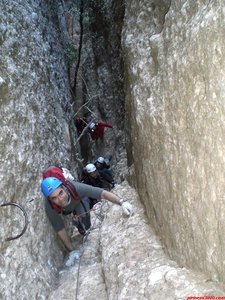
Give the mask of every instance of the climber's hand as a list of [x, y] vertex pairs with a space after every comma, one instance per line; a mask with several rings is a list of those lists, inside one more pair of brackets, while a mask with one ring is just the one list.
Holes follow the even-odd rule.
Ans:
[[121, 204], [122, 210], [124, 215], [129, 216], [131, 216], [133, 213], [133, 207], [128, 201], [124, 202], [124, 200]]
[[74, 265], [76, 259], [78, 260], [80, 256], [79, 257], [79, 252], [75, 250], [74, 250], [70, 252], [69, 253], [67, 260], [66, 258], [65, 264], [68, 268], [69, 267], [73, 265]]

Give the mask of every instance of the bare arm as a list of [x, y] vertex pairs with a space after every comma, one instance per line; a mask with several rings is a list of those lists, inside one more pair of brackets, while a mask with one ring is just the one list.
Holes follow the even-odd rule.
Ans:
[[57, 232], [59, 236], [63, 243], [69, 251], [75, 250], [74, 249], [74, 248], [68, 235], [64, 227], [63, 229]]
[[103, 190], [101, 194], [101, 198], [105, 199], [113, 203], [121, 206], [123, 214], [127, 216], [131, 216], [133, 213], [133, 209], [131, 204], [127, 201], [124, 202], [123, 199], [121, 199], [116, 195], [115, 194], [105, 190]]
[[113, 128], [112, 124], [108, 124], [103, 122], [96, 122], [97, 125], [105, 127]]
[[121, 206], [121, 202], [120, 201], [121, 199], [116, 195], [115, 194], [105, 190], [101, 193], [101, 198], [105, 199], [115, 204], [117, 204]]

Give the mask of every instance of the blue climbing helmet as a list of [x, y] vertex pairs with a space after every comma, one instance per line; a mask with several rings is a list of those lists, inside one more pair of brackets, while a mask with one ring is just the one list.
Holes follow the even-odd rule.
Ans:
[[55, 191], [59, 186], [63, 184], [60, 180], [54, 177], [48, 177], [44, 179], [41, 184], [41, 190], [45, 197], [49, 197], [49, 195]]

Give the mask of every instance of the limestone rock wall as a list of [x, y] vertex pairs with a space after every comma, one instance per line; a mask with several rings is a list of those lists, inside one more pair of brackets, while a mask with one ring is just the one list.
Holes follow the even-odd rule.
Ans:
[[[113, 125], [113, 129], [106, 128], [104, 142], [99, 145], [96, 143], [90, 143], [89, 148], [93, 149], [92, 153], [88, 153], [89, 160], [95, 158], [97, 154], [102, 156], [111, 154], [113, 157], [113, 163], [116, 164], [120, 159], [120, 154], [124, 149], [124, 116], [125, 118], [124, 106], [125, 96], [124, 91], [123, 60], [121, 50], [121, 34], [124, 12], [124, 8], [123, 1], [115, 0], [107, 1], [90, 1], [90, 5], [88, 9], [89, 20], [88, 29], [84, 37], [84, 41], [82, 55], [83, 53], [82, 76], [81, 80], [83, 83], [83, 103], [87, 103], [89, 110], [84, 108], [84, 112], [90, 118], [108, 123]], [[87, 146], [85, 145], [83, 153], [87, 152]]]
[[[90, 290], [84, 290], [87, 284], [96, 285], [86, 274], [95, 275], [100, 284], [97, 288], [96, 295], [111, 299], [129, 297], [135, 293], [139, 297], [151, 298], [153, 285], [156, 297], [161, 290], [163, 299], [168, 293], [161, 288], [168, 283], [171, 298], [188, 295], [196, 288], [195, 284], [185, 291], [186, 281], [178, 284], [177, 279], [187, 271], [165, 258], [155, 237], [149, 237], [148, 219], [152, 222], [170, 256], [181, 264], [208, 272], [213, 279], [224, 279], [224, 189], [223, 185], [224, 163], [224, 139], [223, 130], [224, 90], [223, 86], [224, 64], [224, 12], [218, 1], [161, 1], [132, 0], [125, 3], [120, 1], [106, 1], [101, 16], [95, 12], [91, 25], [93, 36], [92, 42], [90, 74], [94, 74], [93, 86], [88, 86], [93, 96], [97, 89], [98, 99], [91, 108], [107, 121], [115, 123], [113, 132], [108, 137], [117, 161], [125, 156], [123, 151], [123, 120], [127, 119], [129, 164], [134, 163], [135, 173], [133, 182], [138, 189], [140, 198], [147, 210], [148, 220], [144, 218], [144, 210], [128, 190], [122, 191], [118, 185], [115, 191], [123, 197], [130, 198], [136, 209], [136, 215], [130, 219], [121, 219], [121, 208], [113, 205], [97, 240], [101, 246], [97, 251], [100, 256], [92, 257], [88, 252], [84, 263], [92, 269], [85, 269], [81, 283], [85, 298], [90, 297]], [[0, 278], [0, 299], [47, 299], [50, 293], [53, 298], [70, 293], [69, 298], [74, 298], [74, 288], [71, 294], [67, 287], [74, 283], [74, 277], [70, 276], [69, 283], [58, 287], [58, 270], [62, 265], [63, 253], [45, 216], [39, 187], [43, 168], [53, 163], [61, 163], [76, 173], [67, 122], [70, 117], [70, 98], [67, 74], [63, 51], [63, 41], [59, 28], [56, 1], [32, 0], [3, 0], [0, 5], [0, 128], [0, 170], [1, 204], [12, 200], [20, 204], [27, 210], [29, 222], [27, 231], [20, 239], [8, 242], [3, 241], [6, 237], [20, 233], [25, 221], [17, 208], [0, 207], [0, 216], [3, 224], [0, 228]], [[123, 64], [119, 45], [121, 24], [125, 8], [123, 38], [123, 55], [126, 65], [126, 117], [123, 108]], [[206, 290], [201, 287], [199, 293], [218, 292], [210, 282]], [[145, 269], [145, 284], [137, 286], [136, 272], [140, 273], [139, 282]], [[87, 84], [93, 79], [83, 74]], [[159, 257], [149, 255], [160, 252]], [[117, 31], [112, 30], [116, 22]], [[144, 257], [143, 264], [137, 264]], [[117, 164], [118, 174], [121, 167]], [[144, 245], [139, 250], [139, 243]], [[72, 270], [67, 275], [74, 275]], [[176, 292], [175, 285], [180, 292]]]
[[[103, 201], [102, 206], [91, 212], [92, 223], [91, 232], [78, 248], [80, 259], [76, 260], [75, 265], [70, 268], [63, 268], [60, 273], [60, 279], [56, 288], [50, 295], [48, 299], [51, 300], [71, 299], [110, 300], [138, 299], [149, 300], [159, 299], [162, 300], [188, 299], [196, 297], [208, 299], [222, 299], [224, 295], [224, 285], [210, 281], [210, 278], [198, 272], [194, 272], [183, 267], [179, 267], [176, 262], [168, 259], [158, 238], [150, 227], [146, 216], [144, 207], [140, 202], [135, 190], [130, 187], [126, 180], [123, 183], [115, 187], [114, 192], [128, 200], [133, 204], [135, 211], [133, 215], [128, 218], [122, 216], [120, 207]], [[120, 171], [124, 172], [126, 166], [124, 164]]]
[[[25, 1], [3, 0], [0, 5], [0, 93], [1, 97], [0, 108], [0, 136], [1, 204], [6, 202], [13, 201], [23, 206], [27, 213], [29, 222], [26, 233], [19, 239], [6, 243], [5, 238], [19, 234], [24, 226], [24, 219], [21, 211], [14, 207], [0, 207], [0, 215], [2, 223], [0, 230], [1, 248], [0, 261], [0, 274], [1, 278], [0, 299], [47, 299], [51, 291], [57, 286], [58, 274], [59, 269], [62, 265], [63, 257], [62, 249], [44, 213], [42, 197], [40, 190], [41, 175], [44, 168], [53, 164], [61, 164], [67, 167], [76, 175], [77, 167], [73, 160], [74, 150], [71, 140], [68, 124], [72, 116], [70, 89], [66, 64], [64, 54], [67, 35], [60, 30], [65, 27], [65, 19], [60, 24], [59, 15], [63, 18], [64, 4], [70, 4], [69, 1], [53, 1], [31, 0]], [[95, 19], [97, 12], [93, 13], [93, 24], [107, 24], [104, 33], [98, 31], [94, 32], [92, 43], [95, 51], [91, 58], [96, 61], [102, 58], [101, 62], [88, 67], [87, 73], [93, 67], [96, 74], [92, 87], [88, 86], [88, 92], [98, 93], [98, 98], [91, 107], [96, 113], [100, 119], [109, 123], [113, 123], [114, 129], [106, 131], [107, 148], [103, 151], [108, 151], [110, 146], [111, 151], [97, 154], [112, 154], [118, 160], [126, 155], [124, 151], [117, 156], [115, 149], [124, 149], [123, 140], [123, 120], [124, 116], [123, 105], [124, 98], [123, 89], [123, 78], [119, 77], [121, 70], [120, 33], [124, 9], [120, 10], [120, 2], [109, 1], [108, 7], [104, 7], [103, 19], [98, 23]], [[110, 42], [106, 54], [100, 46], [104, 35], [105, 45]], [[119, 31], [114, 33], [113, 26], [114, 22]], [[109, 61], [111, 55], [114, 61]]]
[[4, 242], [5, 238], [20, 233], [24, 224], [24, 218], [18, 208], [0, 207], [1, 226], [0, 231], [1, 242], [0, 247], [0, 272], [1, 276], [0, 293], [0, 299], [45, 299], [51, 285], [54, 285], [55, 277], [63, 256], [56, 243], [53, 231], [46, 219], [42, 204], [42, 197], [40, 191], [41, 173], [43, 169], [53, 163], [61, 163], [72, 169], [72, 164], [70, 158], [70, 141], [67, 123], [68, 115], [64, 109], [70, 98], [66, 70], [59, 32], [54, 24], [57, 20], [56, 8], [51, 1], [26, 1], [2, 0], [0, 6], [0, 117], [0, 185], [1, 195], [0, 204], [13, 201], [22, 205], [27, 211], [29, 222], [27, 231], [20, 239], [8, 242]]
[[132, 158], [134, 162], [136, 183], [141, 200], [145, 205], [149, 219], [160, 236], [170, 256], [181, 264], [204, 271], [216, 279], [225, 279], [224, 269], [225, 259], [224, 251], [225, 245], [224, 237], [225, 225], [225, 186], [224, 182], [225, 160], [225, 136], [224, 132], [225, 118], [225, 92], [224, 88], [225, 64], [224, 58], [225, 52], [225, 12], [220, 1], [162, 1], [126, 1], [126, 6], [123, 33], [123, 46], [126, 69], [126, 83], [127, 95], [126, 104], [130, 127], [130, 138], [132, 145]]

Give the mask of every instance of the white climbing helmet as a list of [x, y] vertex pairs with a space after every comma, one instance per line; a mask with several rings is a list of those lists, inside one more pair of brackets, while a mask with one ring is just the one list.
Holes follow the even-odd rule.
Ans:
[[89, 127], [92, 131], [95, 127], [96, 125], [93, 121], [89, 126]]
[[96, 168], [94, 164], [91, 163], [86, 165], [86, 169], [87, 173], [91, 173], [97, 170], [96, 169]]
[[102, 157], [98, 157], [97, 162], [101, 164], [105, 163], [104, 162], [104, 158]]

